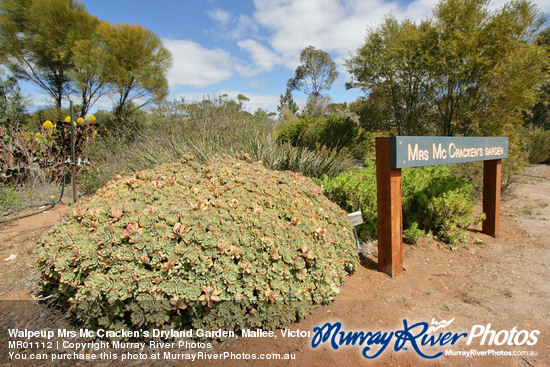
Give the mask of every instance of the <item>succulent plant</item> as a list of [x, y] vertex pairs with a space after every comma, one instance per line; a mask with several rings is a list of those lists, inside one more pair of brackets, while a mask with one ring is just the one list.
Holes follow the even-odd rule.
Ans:
[[347, 274], [354, 271], [358, 262], [351, 228], [344, 211], [324, 197], [320, 188], [308, 178], [296, 173], [271, 171], [261, 165], [226, 157], [205, 166], [186, 158], [177, 163], [167, 164], [112, 181], [98, 191], [94, 197], [80, 204], [58, 225], [40, 240], [37, 252], [37, 265], [41, 273], [41, 292], [50, 296], [54, 303], [64, 308], [83, 326], [117, 329], [178, 328], [187, 327], [231, 330], [260, 327], [267, 329], [282, 327], [310, 313], [315, 306], [333, 300]]

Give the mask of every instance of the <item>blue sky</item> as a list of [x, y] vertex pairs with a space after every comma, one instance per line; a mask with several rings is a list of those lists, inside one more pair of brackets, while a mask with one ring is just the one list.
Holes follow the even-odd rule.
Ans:
[[[359, 90], [345, 90], [345, 82], [350, 80], [342, 61], [361, 45], [369, 28], [380, 24], [385, 15], [392, 14], [400, 19], [408, 18], [419, 20], [429, 16], [437, 1], [431, 0], [401, 1], [379, 0], [189, 0], [185, 1], [169, 0], [81, 0], [89, 12], [100, 19], [115, 23], [139, 24], [157, 34], [174, 56], [174, 64], [168, 75], [170, 87], [170, 98], [200, 99], [204, 96], [218, 96], [224, 94], [234, 97], [240, 93], [251, 99], [245, 106], [252, 113], [259, 107], [269, 111], [276, 111], [280, 94], [285, 92], [287, 80], [293, 76], [302, 49], [310, 45], [328, 51], [337, 64], [340, 76], [328, 93], [335, 103], [350, 102], [362, 94]], [[25, 91], [32, 94], [35, 104], [44, 104], [46, 96], [27, 87]], [[550, 10], [550, 0], [537, 0], [536, 4], [547, 14]], [[112, 107], [112, 102], [104, 98], [93, 109]], [[301, 105], [307, 96], [296, 90], [293, 97]], [[493, 2], [493, 7], [500, 7], [505, 1], [499, 0]]]

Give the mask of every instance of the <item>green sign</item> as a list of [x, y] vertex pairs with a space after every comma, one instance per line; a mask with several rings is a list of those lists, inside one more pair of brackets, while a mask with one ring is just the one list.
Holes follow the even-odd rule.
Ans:
[[402, 168], [468, 162], [475, 161], [503, 159], [508, 157], [508, 138], [504, 137], [426, 137], [404, 136], [396, 136], [390, 138], [390, 160], [391, 168], [397, 169]]

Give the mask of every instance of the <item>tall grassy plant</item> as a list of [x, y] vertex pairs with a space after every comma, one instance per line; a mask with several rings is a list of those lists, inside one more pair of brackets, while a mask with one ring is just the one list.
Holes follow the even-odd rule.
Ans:
[[335, 176], [350, 169], [352, 165], [351, 157], [344, 151], [338, 152], [319, 146], [314, 149], [303, 147], [295, 147], [290, 144], [277, 141], [273, 136], [273, 131], [265, 121], [260, 121], [253, 115], [244, 111], [238, 103], [224, 98], [188, 103], [184, 101], [170, 102], [154, 110], [148, 118], [150, 124], [134, 134], [132, 141], [124, 141], [113, 135], [105, 137], [91, 149], [94, 162], [102, 162], [89, 170], [87, 187], [96, 189], [106, 182], [106, 178], [114, 178], [114, 172], [123, 168], [124, 173], [150, 168], [168, 162], [173, 162], [190, 155], [202, 163], [207, 163], [221, 156], [239, 156], [248, 160], [261, 161], [266, 167], [277, 170], [289, 170], [301, 173], [310, 177]]

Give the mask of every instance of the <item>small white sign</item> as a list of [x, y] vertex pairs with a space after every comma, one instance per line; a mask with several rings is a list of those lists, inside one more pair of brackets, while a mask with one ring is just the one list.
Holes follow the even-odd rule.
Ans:
[[363, 220], [361, 211], [358, 211], [348, 214], [348, 216], [353, 226], [357, 226], [363, 223]]

